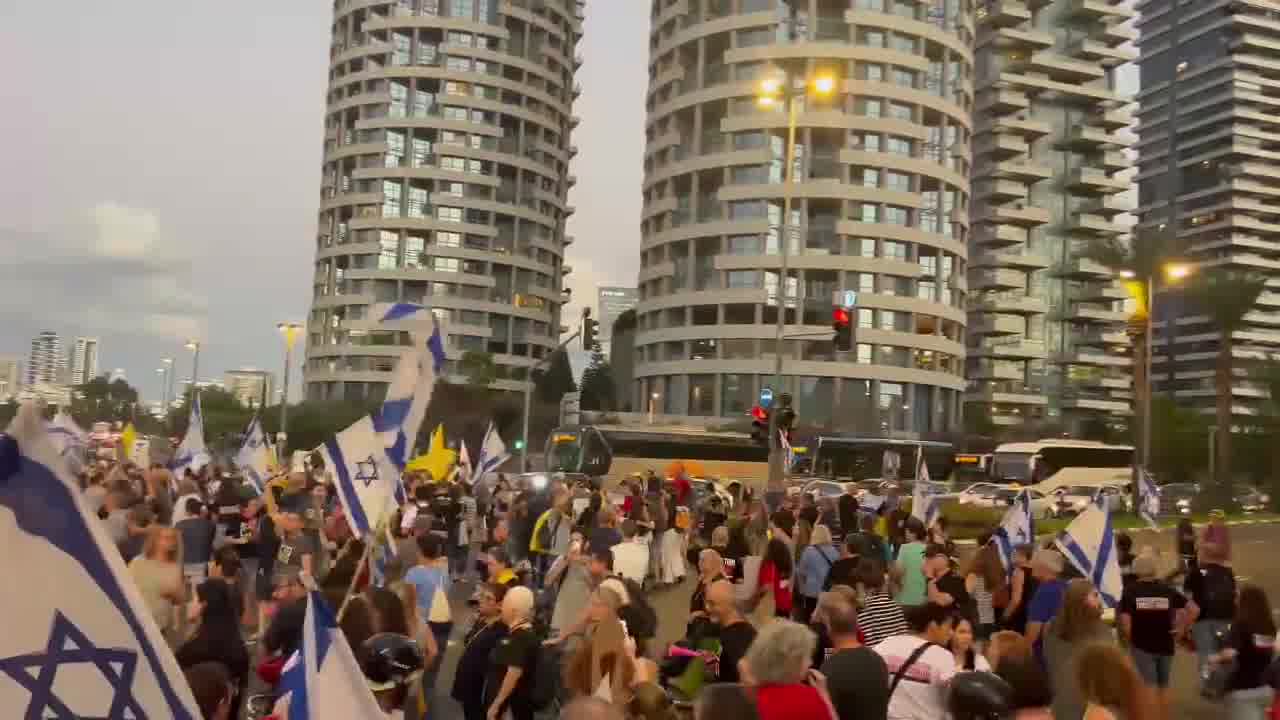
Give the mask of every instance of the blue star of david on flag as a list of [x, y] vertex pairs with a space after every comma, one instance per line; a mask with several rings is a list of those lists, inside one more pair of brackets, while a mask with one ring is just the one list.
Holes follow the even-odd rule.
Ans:
[[[80, 628], [76, 626], [59, 610], [55, 615], [47, 646], [43, 652], [31, 653], [0, 659], [0, 671], [30, 692], [31, 698], [23, 717], [40, 718], [80, 718], [87, 720], [125, 718], [125, 710], [138, 720], [146, 717], [146, 713], [131, 691], [137, 667], [137, 653], [125, 649], [96, 647]], [[101, 715], [77, 715], [68, 704], [54, 693], [54, 684], [59, 667], [84, 663], [95, 666], [111, 687], [112, 697], [110, 704]]]
[[361, 481], [368, 487], [378, 480], [378, 476], [377, 462], [373, 456], [369, 455], [367, 460], [357, 461], [356, 463], [358, 470], [355, 479]]

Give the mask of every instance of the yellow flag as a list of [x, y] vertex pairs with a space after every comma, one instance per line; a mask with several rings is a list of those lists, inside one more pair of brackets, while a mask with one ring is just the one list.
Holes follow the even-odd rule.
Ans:
[[445, 445], [445, 438], [443, 425], [439, 425], [433, 433], [430, 441], [428, 451], [409, 462], [406, 467], [406, 471], [429, 472], [434, 482], [440, 482], [448, 478], [450, 471], [457, 461], [457, 452], [449, 449]]
[[120, 437], [120, 446], [125, 459], [132, 460], [134, 455], [134, 445], [137, 438], [137, 432], [131, 422], [126, 425]]

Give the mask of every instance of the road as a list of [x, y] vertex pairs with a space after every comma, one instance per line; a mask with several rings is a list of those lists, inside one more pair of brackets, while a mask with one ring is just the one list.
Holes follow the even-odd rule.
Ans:
[[[1280, 617], [1280, 567], [1271, 555], [1272, 548], [1280, 544], [1280, 524], [1232, 526], [1234, 566], [1241, 581], [1260, 585], [1274, 601]], [[1181, 651], [1173, 663], [1173, 716], [1185, 720], [1217, 720], [1223, 716], [1223, 707], [1200, 699], [1193, 655]], [[651, 592], [649, 599], [659, 617], [659, 636], [655, 647], [664, 647], [681, 637], [687, 617], [693, 584], [691, 577], [681, 586]], [[441, 714], [432, 717], [461, 720], [460, 708], [447, 697], [453, 674], [461, 648], [460, 641], [470, 615], [465, 603], [471, 586], [455, 586], [453, 601], [455, 624], [455, 637], [446, 653], [439, 689], [444, 697], [439, 699], [437, 708]], [[1170, 556], [1174, 551], [1172, 531], [1130, 530], [1136, 550], [1149, 545]]]

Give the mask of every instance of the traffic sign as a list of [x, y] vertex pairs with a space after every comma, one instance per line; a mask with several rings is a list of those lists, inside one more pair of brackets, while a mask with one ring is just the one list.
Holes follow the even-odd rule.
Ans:
[[763, 407], [767, 408], [771, 406], [774, 396], [773, 390], [769, 387], [765, 387], [761, 389], [759, 399], [759, 404]]
[[857, 291], [851, 290], [838, 290], [833, 292], [833, 305], [849, 309], [856, 307], [857, 303]]

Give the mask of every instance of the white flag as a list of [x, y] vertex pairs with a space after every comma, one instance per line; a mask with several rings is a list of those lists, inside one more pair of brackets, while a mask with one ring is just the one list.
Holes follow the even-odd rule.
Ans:
[[1143, 468], [1139, 475], [1137, 513], [1154, 529], [1158, 529], [1158, 517], [1160, 513], [1161, 501], [1161, 491], [1150, 472]]
[[379, 708], [345, 635], [338, 627], [334, 614], [325, 604], [320, 592], [312, 591], [309, 595], [301, 642], [297, 653], [292, 657], [281, 675], [280, 688], [288, 708], [286, 716], [290, 720], [345, 720], [388, 717]]
[[0, 637], [0, 707], [9, 718], [116, 718], [200, 720], [201, 714], [179, 667], [105, 527], [87, 511], [77, 485], [68, 474], [34, 405], [25, 404], [0, 440], [0, 565], [8, 571], [0, 591], [0, 608], [4, 609], [5, 625]]
[[474, 478], [479, 479], [491, 472], [497, 471], [510, 457], [493, 421], [488, 426], [475, 466]]
[[324, 456], [326, 467], [332, 474], [351, 529], [357, 538], [361, 538], [375, 530], [384, 517], [395, 505], [395, 492], [400, 483], [400, 473], [388, 456], [381, 436], [375, 432], [372, 419], [367, 415], [322, 445], [320, 449]]
[[994, 534], [993, 540], [997, 545], [1002, 562], [1009, 573], [1013, 571], [1013, 552], [1020, 546], [1032, 543], [1035, 537], [1034, 524], [1030, 492], [1025, 489], [1020, 492], [1006, 512], [999, 527]]
[[473, 481], [473, 467], [469, 453], [464, 438], [460, 443], [458, 457], [458, 463], [460, 479], [469, 484]]
[[1114, 542], [1111, 515], [1096, 504], [1090, 503], [1057, 538], [1056, 544], [1070, 563], [1087, 579], [1091, 581], [1108, 607], [1115, 607], [1119, 602], [1123, 590], [1122, 577]]
[[76, 424], [70, 415], [59, 410], [53, 419], [46, 424], [50, 440], [59, 453], [65, 460], [73, 473], [79, 473], [84, 467], [84, 455], [88, 442], [88, 434]]
[[188, 468], [195, 474], [211, 461], [206, 447], [203, 430], [203, 424], [199, 392], [193, 391], [188, 427], [182, 441], [176, 451], [170, 466], [174, 476], [175, 483], [181, 480]]
[[[414, 453], [414, 442], [426, 414], [437, 378], [442, 374], [446, 360], [442, 337], [428, 308], [416, 304], [398, 303], [376, 306], [375, 311], [381, 322], [409, 321], [422, 324], [424, 329], [431, 323], [431, 333], [411, 332], [415, 347], [400, 358], [381, 409], [373, 416], [375, 429], [378, 433], [383, 434], [388, 455], [401, 471]], [[426, 334], [426, 341], [419, 339]]]
[[270, 455], [271, 451], [259, 417], [254, 415], [246, 432], [243, 443], [234, 460], [236, 466], [244, 476], [257, 490], [260, 495], [265, 491], [266, 483], [270, 475]]
[[938, 503], [934, 497], [929, 477], [927, 463], [920, 457], [918, 464], [916, 476], [913, 487], [912, 506], [911, 515], [922, 522], [925, 528], [931, 527], [936, 521], [939, 511]]

